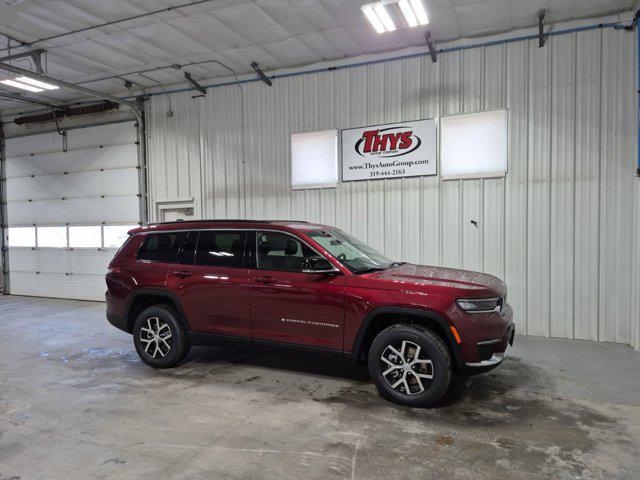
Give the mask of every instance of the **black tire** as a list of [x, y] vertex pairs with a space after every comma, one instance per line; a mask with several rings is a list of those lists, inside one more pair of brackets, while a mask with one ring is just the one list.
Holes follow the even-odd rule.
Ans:
[[[171, 305], [154, 305], [143, 310], [137, 318], [134, 324], [133, 333], [134, 342], [136, 350], [142, 360], [149, 365], [155, 368], [170, 368], [181, 362], [188, 355], [190, 348], [188, 338], [175, 310]], [[155, 332], [155, 325], [162, 325], [159, 336], [168, 336], [166, 330], [170, 330], [170, 337], [165, 340], [160, 339], [157, 341], [152, 338], [152, 334], [148, 333], [150, 325]], [[160, 350], [159, 354], [155, 349], [156, 342]]]
[[[450, 354], [446, 346], [440, 337], [425, 327], [412, 324], [395, 324], [382, 331], [373, 341], [368, 356], [368, 365], [370, 374], [382, 396], [392, 402], [411, 407], [427, 407], [432, 405], [443, 396], [450, 384], [452, 373]], [[400, 353], [404, 341], [405, 343], [405, 358], [399, 357], [395, 352]], [[410, 356], [418, 351], [418, 359]], [[407, 357], [416, 363], [406, 362]], [[410, 393], [406, 393], [406, 387], [409, 387]], [[383, 375], [385, 371], [389, 371], [386, 376]], [[382, 359], [384, 353], [386, 361]], [[398, 385], [394, 389], [391, 385]]]

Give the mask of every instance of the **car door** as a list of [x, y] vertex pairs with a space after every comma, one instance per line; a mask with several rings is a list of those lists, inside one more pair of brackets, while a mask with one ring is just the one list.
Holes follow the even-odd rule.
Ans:
[[249, 238], [248, 247], [252, 253], [252, 264], [255, 268], [249, 270], [251, 289], [251, 314], [254, 343], [262, 341], [272, 341], [341, 350], [343, 333], [345, 290], [345, 277], [339, 273], [306, 273], [302, 271], [305, 259], [321, 256], [317, 252], [299, 238], [289, 233], [272, 231], [261, 231]]
[[249, 302], [250, 292], [247, 269], [243, 267], [246, 232], [237, 230], [203, 230], [189, 232], [179, 255], [179, 261], [169, 273], [167, 281], [167, 286], [178, 295], [191, 328], [195, 332], [240, 337], [251, 338], [251, 328]]

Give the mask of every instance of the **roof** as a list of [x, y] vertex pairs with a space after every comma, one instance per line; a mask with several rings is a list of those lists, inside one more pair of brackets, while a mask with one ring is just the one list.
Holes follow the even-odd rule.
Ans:
[[[187, 86], [184, 71], [200, 83], [230, 76], [229, 68], [238, 75], [255, 74], [250, 65], [255, 60], [265, 72], [414, 47], [425, 48], [425, 31], [430, 30], [435, 41], [440, 42], [509, 31], [537, 25], [539, 11], [546, 8], [546, 23], [618, 13], [633, 8], [633, 0], [423, 0], [431, 21], [424, 27], [402, 28], [378, 36], [360, 10], [361, 6], [373, 0], [164, 0], [160, 2], [148, 0], [60, 0], [55, 2], [6, 0], [0, 4], [0, 57], [8, 55], [6, 35], [13, 37], [11, 54], [38, 48], [47, 49], [47, 72], [52, 76], [106, 93], [136, 95], [160, 84]], [[79, 93], [64, 89], [33, 96], [43, 100], [66, 101], [79, 99]], [[32, 106], [11, 100], [1, 99], [0, 110], [34, 110]], [[13, 62], [17, 67], [34, 68], [27, 57]], [[134, 82], [129, 92], [124, 85], [125, 81]], [[2, 91], [14, 91], [3, 86]]]

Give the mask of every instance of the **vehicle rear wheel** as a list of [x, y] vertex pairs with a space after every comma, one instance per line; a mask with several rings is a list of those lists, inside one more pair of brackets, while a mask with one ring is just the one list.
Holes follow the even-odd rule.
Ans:
[[410, 324], [396, 324], [382, 331], [374, 340], [369, 351], [368, 360], [369, 371], [381, 395], [385, 398], [399, 404], [414, 407], [427, 407], [438, 401], [445, 393], [450, 383], [452, 372], [450, 354], [442, 339], [431, 331], [421, 326]]
[[134, 324], [133, 333], [135, 347], [141, 359], [147, 364], [156, 368], [168, 368], [176, 365], [186, 357], [190, 349], [188, 339], [174, 309], [168, 305], [154, 305], [141, 312]]

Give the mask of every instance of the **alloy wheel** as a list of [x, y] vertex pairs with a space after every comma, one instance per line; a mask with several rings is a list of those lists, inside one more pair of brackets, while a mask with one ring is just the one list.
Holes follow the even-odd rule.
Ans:
[[411, 341], [403, 340], [403, 341], [388, 345], [383, 351], [380, 358], [380, 369], [382, 372], [382, 376], [392, 389], [400, 393], [408, 395], [416, 395], [426, 391], [429, 387], [434, 376], [434, 369], [432, 361], [419, 345]]
[[163, 358], [168, 354], [171, 349], [172, 339], [171, 329], [167, 323], [157, 317], [151, 317], [146, 320], [146, 326], [141, 327], [139, 336], [146, 354], [153, 358]]

